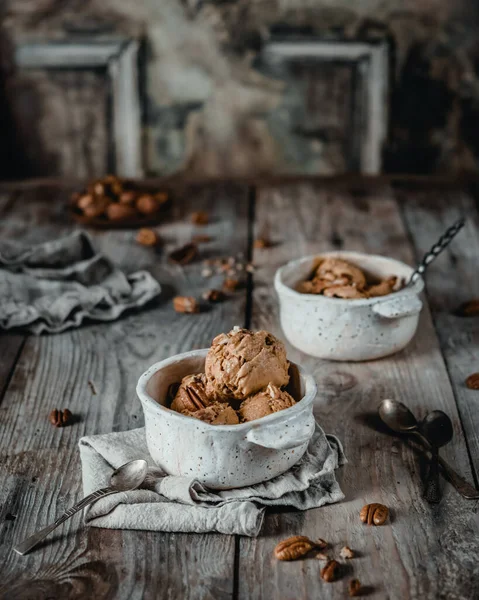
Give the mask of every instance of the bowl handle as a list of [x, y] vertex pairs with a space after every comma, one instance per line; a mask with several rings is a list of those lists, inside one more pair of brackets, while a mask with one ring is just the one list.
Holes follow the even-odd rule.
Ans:
[[416, 296], [401, 296], [401, 297], [390, 299], [391, 300], [376, 303], [372, 307], [373, 312], [384, 318], [391, 319], [401, 318], [418, 314], [422, 308], [422, 301]]
[[283, 426], [273, 425], [262, 427], [259, 426], [249, 430], [246, 436], [247, 440], [257, 445], [267, 448], [281, 450], [292, 449], [309, 442], [315, 428], [315, 421], [313, 415], [309, 415], [306, 423], [297, 428], [287, 428]]

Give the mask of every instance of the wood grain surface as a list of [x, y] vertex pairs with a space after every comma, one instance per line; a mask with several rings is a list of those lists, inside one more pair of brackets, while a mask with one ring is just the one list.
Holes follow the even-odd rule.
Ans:
[[[202, 248], [200, 257], [223, 256], [246, 251], [248, 206], [245, 187], [224, 185], [206, 189], [191, 189], [178, 199], [168, 221], [157, 229], [165, 245], [158, 251], [136, 245], [134, 231], [95, 233], [94, 238], [99, 247], [127, 271], [147, 268], [162, 283], [163, 295], [149, 310], [130, 315], [112, 324], [90, 325], [61, 335], [28, 337], [1, 405], [0, 476], [1, 535], [0, 558], [2, 576], [0, 597], [25, 598], [31, 594], [40, 598], [157, 598], [159, 593], [164, 598], [230, 598], [233, 590], [234, 536], [163, 534], [129, 531], [112, 531], [80, 527], [81, 517], [72, 518], [40, 548], [26, 557], [20, 557], [11, 550], [12, 545], [48, 523], [82, 496], [81, 477], [77, 443], [82, 435], [135, 428], [143, 424], [143, 416], [135, 391], [138, 376], [151, 364], [169, 356], [196, 347], [206, 347], [217, 333], [243, 323], [246, 290], [238, 291], [228, 300], [199, 315], [178, 315], [172, 309], [171, 296], [177, 293], [198, 296], [209, 284], [201, 276], [201, 261], [182, 267], [169, 264], [165, 255], [170, 249], [189, 240], [194, 232], [208, 233], [214, 240]], [[40, 199], [28, 203], [28, 213], [19, 202], [10, 222], [16, 227], [23, 220], [47, 236], [46, 223], [58, 209], [59, 202], [47, 203]], [[79, 418], [75, 425], [61, 429], [52, 428], [47, 415], [55, 407], [67, 407]], [[188, 222], [193, 208], [206, 209], [211, 216], [212, 224], [198, 229]], [[94, 382], [97, 394], [93, 395], [87, 381]]]
[[[98, 247], [126, 271], [147, 268], [163, 285], [162, 297], [145, 310], [108, 324], [90, 325], [55, 336], [0, 334], [0, 448], [0, 598], [223, 599], [345, 599], [350, 578], [360, 578], [369, 599], [473, 600], [479, 596], [477, 503], [463, 499], [443, 481], [444, 500], [435, 507], [422, 499], [422, 483], [426, 462], [414, 445], [389, 433], [378, 422], [375, 409], [382, 398], [391, 397], [407, 403], [420, 419], [432, 408], [442, 408], [453, 419], [454, 440], [440, 452], [471, 482], [479, 460], [477, 393], [465, 388], [464, 378], [479, 367], [475, 362], [479, 320], [459, 318], [451, 313], [459, 303], [479, 295], [474, 275], [479, 257], [477, 205], [468, 190], [391, 188], [388, 184], [337, 186], [319, 182], [259, 186], [253, 208], [245, 185], [224, 183], [183, 187], [166, 221], [156, 228], [164, 243], [156, 250], [135, 244], [135, 230], [91, 232]], [[406, 350], [393, 357], [366, 363], [336, 363], [313, 359], [288, 346], [288, 355], [312, 371], [319, 387], [314, 413], [325, 430], [340, 437], [349, 461], [338, 474], [346, 499], [338, 504], [304, 512], [285, 509], [269, 511], [263, 531], [257, 539], [217, 535], [167, 534], [82, 528], [79, 515], [69, 521], [32, 554], [22, 558], [11, 551], [12, 545], [46, 524], [82, 496], [77, 440], [83, 435], [136, 428], [144, 422], [135, 391], [136, 380], [149, 364], [179, 352], [207, 346], [216, 333], [244, 323], [282, 335], [272, 280], [276, 267], [300, 255], [341, 248], [388, 255], [413, 264], [459, 214], [468, 215], [466, 229], [427, 273], [427, 294], [417, 336]], [[72, 230], [66, 209], [69, 187], [52, 185], [10, 187], [0, 197], [0, 236], [35, 243]], [[254, 236], [269, 235], [273, 247], [254, 250], [255, 276], [227, 301], [193, 316], [175, 314], [170, 303], [174, 294], [200, 295], [203, 290], [221, 285], [222, 275], [211, 280], [201, 277], [201, 259], [251, 253]], [[295, 533], [324, 538], [331, 544], [327, 552], [336, 558], [345, 543], [357, 552], [357, 558], [343, 562], [341, 580], [327, 584], [318, 577], [322, 562], [314, 558], [283, 564], [272, 557], [276, 542]], [[199, 232], [213, 236], [211, 242], [201, 246], [199, 260], [182, 268], [166, 261], [166, 254]], [[359, 512], [364, 503], [383, 502], [391, 508], [391, 520], [383, 527], [367, 527], [359, 521]], [[70, 427], [55, 430], [48, 422], [49, 411], [53, 408], [70, 408], [78, 420]], [[189, 217], [193, 210], [207, 209], [213, 220], [205, 227], [193, 227]]]

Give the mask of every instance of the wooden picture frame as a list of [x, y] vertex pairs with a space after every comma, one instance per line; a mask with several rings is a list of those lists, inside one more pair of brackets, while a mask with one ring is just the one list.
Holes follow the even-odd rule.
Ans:
[[287, 61], [305, 61], [324, 62], [350, 65], [355, 73], [351, 118], [354, 124], [354, 135], [351, 141], [352, 155], [348, 161], [349, 170], [371, 175], [380, 174], [382, 161], [382, 148], [387, 134], [388, 114], [388, 73], [389, 69], [388, 46], [385, 41], [367, 43], [360, 41], [289, 38], [272, 38], [263, 48], [260, 59], [261, 63], [268, 64]]
[[108, 132], [108, 170], [124, 177], [141, 177], [143, 173], [143, 161], [141, 143], [141, 108], [140, 101], [138, 55], [140, 45], [138, 40], [126, 38], [119, 38], [100, 40], [96, 38], [88, 39], [84, 38], [80, 41], [52, 41], [19, 43], [15, 49], [15, 62], [18, 69], [61, 70], [104, 70], [108, 82], [109, 102], [108, 111], [111, 118], [111, 127]]

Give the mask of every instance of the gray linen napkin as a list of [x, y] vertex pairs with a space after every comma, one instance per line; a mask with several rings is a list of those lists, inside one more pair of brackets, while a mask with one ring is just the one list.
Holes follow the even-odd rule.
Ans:
[[123, 432], [83, 437], [79, 443], [82, 466], [83, 486], [85, 495], [109, 484], [112, 471], [130, 460], [145, 458], [149, 465], [148, 477], [141, 489], [111, 495], [101, 499], [90, 506], [85, 515], [85, 522], [92, 526], [116, 529], [130, 529], [173, 532], [204, 532], [215, 531], [226, 534], [257, 536], [261, 528], [266, 506], [289, 506], [302, 510], [313, 508], [342, 500], [344, 496], [335, 478], [334, 470], [346, 462], [341, 444], [336, 437], [327, 434], [317, 425], [306, 453], [299, 463], [284, 474], [264, 483], [253, 486], [221, 491], [209, 490], [194, 479], [168, 475], [154, 464], [148, 453], [144, 428]]
[[142, 270], [127, 276], [107, 258], [94, 250], [90, 237], [85, 232], [75, 232], [68, 236], [27, 248], [21, 247], [13, 242], [1, 242], [0, 247], [0, 328], [7, 329], [21, 327], [35, 334], [44, 332], [57, 333], [80, 325], [86, 318], [98, 321], [110, 321], [116, 319], [127, 309], [142, 306], [161, 292], [160, 284], [147, 272]]

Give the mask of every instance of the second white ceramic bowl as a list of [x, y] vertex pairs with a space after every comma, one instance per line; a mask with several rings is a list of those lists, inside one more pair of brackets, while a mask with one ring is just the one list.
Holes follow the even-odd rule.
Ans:
[[414, 269], [399, 261], [385, 257], [355, 252], [337, 251], [306, 257], [289, 262], [276, 272], [274, 284], [279, 300], [281, 326], [286, 337], [293, 346], [314, 357], [340, 361], [361, 361], [377, 359], [397, 352], [406, 346], [415, 334], [422, 305], [419, 295], [425, 286], [421, 277], [412, 286], [386, 296], [366, 299], [348, 300], [296, 292], [295, 288], [298, 283], [308, 278], [319, 258], [326, 257], [342, 258], [362, 268], [367, 273], [382, 279], [395, 275], [407, 281]]
[[178, 355], [153, 365], [140, 377], [137, 387], [137, 393], [142, 404], [145, 418], [146, 439], [149, 451], [155, 463], [169, 474], [195, 478], [213, 489], [225, 489], [253, 485], [270, 479], [285, 472], [301, 459], [314, 431], [313, 402], [316, 395], [316, 385], [313, 378], [296, 365], [292, 365], [293, 397], [301, 398], [294, 406], [258, 420], [237, 425], [212, 425], [167, 409], [166, 404], [169, 386], [188, 374], [203, 372], [208, 348]]

